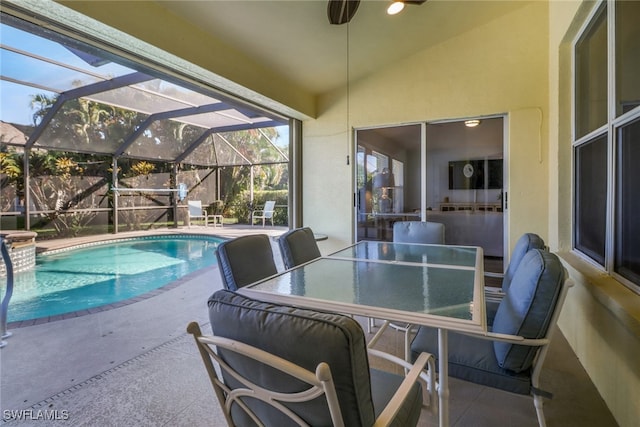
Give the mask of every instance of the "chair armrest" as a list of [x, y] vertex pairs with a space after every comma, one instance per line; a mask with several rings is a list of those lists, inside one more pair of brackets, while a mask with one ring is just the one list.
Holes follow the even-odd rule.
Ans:
[[534, 339], [530, 339], [520, 336], [505, 334], [489, 332], [485, 334], [481, 334], [461, 332], [455, 332], [461, 334], [483, 339], [494, 341], [506, 342], [519, 345], [523, 345], [535, 347], [542, 346], [546, 345], [550, 343], [550, 339], [546, 338]]
[[[422, 352], [413, 365], [393, 355], [374, 349], [368, 349], [369, 355], [381, 358], [396, 364], [408, 370], [402, 383], [389, 402], [374, 423], [374, 427], [378, 427], [387, 426], [391, 424], [403, 403], [406, 399], [411, 389], [417, 382], [421, 378], [427, 381], [429, 393], [435, 390], [434, 386], [435, 378], [435, 364], [433, 354]], [[426, 380], [424, 376], [424, 369], [428, 364], [428, 375]]]

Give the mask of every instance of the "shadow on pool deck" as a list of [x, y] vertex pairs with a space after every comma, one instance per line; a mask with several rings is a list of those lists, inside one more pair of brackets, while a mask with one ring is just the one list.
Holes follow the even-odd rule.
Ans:
[[[190, 321], [199, 321], [205, 332], [210, 331], [206, 301], [215, 290], [223, 288], [216, 266], [193, 274], [179, 285], [146, 299], [99, 313], [16, 329], [7, 346], [0, 351], [0, 412], [8, 425], [153, 426], [222, 426], [226, 425], [194, 343], [185, 330]], [[616, 426], [615, 421], [563, 336], [559, 332], [554, 338], [541, 380], [542, 385], [555, 393], [555, 398], [544, 403], [548, 426]], [[530, 398], [482, 387], [453, 379], [451, 383], [451, 426], [537, 426], [535, 411]], [[32, 415], [45, 410], [68, 421], [11, 421], [4, 411], [30, 410]], [[403, 347], [402, 335], [388, 331], [379, 344], [381, 349], [399, 354]], [[265, 232], [275, 236], [285, 231], [255, 227], [244, 231], [225, 227], [225, 233]], [[437, 425], [437, 418], [424, 411], [418, 426]], [[194, 228], [185, 231], [221, 235], [220, 229], [198, 230]], [[277, 268], [283, 269], [276, 243], [272, 241]]]

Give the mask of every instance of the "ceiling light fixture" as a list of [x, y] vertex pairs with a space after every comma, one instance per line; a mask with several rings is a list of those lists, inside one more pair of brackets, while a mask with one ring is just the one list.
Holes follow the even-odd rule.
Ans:
[[470, 127], [475, 127], [479, 125], [480, 124], [480, 120], [475, 119], [473, 120], [468, 120], [464, 122], [465, 126]]
[[397, 14], [403, 10], [405, 6], [404, 1], [395, 1], [388, 7], [387, 12], [389, 15], [393, 15]]

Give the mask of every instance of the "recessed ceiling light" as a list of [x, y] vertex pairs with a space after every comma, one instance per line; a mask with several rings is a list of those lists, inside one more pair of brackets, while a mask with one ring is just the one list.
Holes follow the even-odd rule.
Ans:
[[479, 125], [480, 124], [480, 120], [475, 119], [473, 120], [468, 120], [464, 122], [465, 126], [470, 127], [475, 127]]
[[402, 11], [403, 10], [405, 5], [403, 1], [395, 1], [388, 7], [387, 12], [390, 15], [394, 15]]

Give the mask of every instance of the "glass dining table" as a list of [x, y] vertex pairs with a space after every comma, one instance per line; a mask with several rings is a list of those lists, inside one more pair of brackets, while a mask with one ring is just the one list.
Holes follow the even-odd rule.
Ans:
[[449, 426], [448, 401], [448, 358], [447, 331], [483, 334], [487, 332], [484, 296], [483, 250], [479, 247], [399, 243], [372, 241], [361, 241], [342, 250], [314, 260], [242, 288], [238, 292], [256, 299], [307, 308], [357, 315], [437, 328], [439, 352], [439, 378], [438, 385], [440, 426]]

